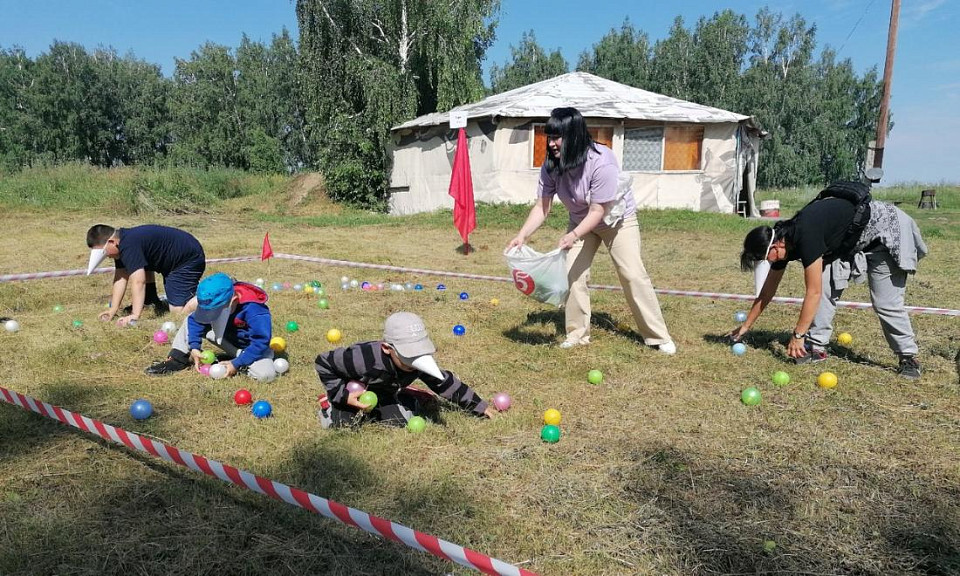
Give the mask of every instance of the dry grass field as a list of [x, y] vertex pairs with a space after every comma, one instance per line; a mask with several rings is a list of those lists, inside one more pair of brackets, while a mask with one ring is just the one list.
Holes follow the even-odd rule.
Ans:
[[[241, 378], [216, 382], [189, 371], [161, 379], [145, 376], [143, 369], [166, 352], [150, 339], [164, 319], [148, 314], [135, 330], [96, 321], [109, 293], [108, 275], [0, 284], [0, 315], [19, 319], [20, 333], [0, 332], [0, 385], [378, 515], [547, 575], [646, 574], [959, 574], [960, 567], [960, 389], [953, 359], [960, 341], [957, 318], [914, 315], [925, 373], [918, 383], [901, 380], [872, 311], [840, 310], [835, 325], [855, 337], [850, 347], [835, 346], [826, 364], [799, 367], [785, 362], [785, 343], [799, 308], [774, 304], [759, 322], [743, 357], [734, 356], [722, 338], [746, 303], [661, 296], [661, 305], [680, 352], [669, 358], [638, 343], [620, 292], [594, 292], [593, 344], [562, 351], [562, 312], [536, 303], [506, 284], [274, 261], [208, 267], [250, 281], [323, 282], [332, 308], [320, 311], [313, 296], [289, 291], [269, 293], [275, 332], [288, 338], [291, 372], [268, 385]], [[132, 452], [8, 405], [0, 403], [0, 575], [203, 574], [466, 574], [466, 570], [295, 508]], [[302, 195], [288, 184], [271, 191], [225, 201], [195, 215], [3, 205], [0, 273], [82, 268], [86, 265], [85, 229], [97, 221], [125, 225], [156, 222], [183, 227], [201, 239], [209, 258], [257, 254], [268, 230], [275, 251], [354, 261], [505, 276], [502, 248], [523, 221], [525, 209], [482, 206], [470, 256], [463, 256], [449, 214], [396, 218], [345, 209]], [[383, 318], [400, 309], [422, 314], [439, 349], [437, 359], [486, 397], [505, 390], [514, 398], [512, 409], [487, 422], [446, 407], [423, 434], [373, 426], [356, 431], [322, 431], [316, 421], [314, 356], [331, 348], [322, 335], [335, 326], [348, 342], [379, 338]], [[753, 280], [736, 268], [740, 241], [752, 224], [730, 216], [670, 211], [641, 213], [644, 261], [657, 287], [746, 294]], [[920, 189], [895, 191], [921, 224], [932, 252], [908, 286], [908, 304], [960, 308], [960, 202], [957, 189], [937, 192], [944, 206], [936, 212], [911, 209]], [[424, 292], [341, 292], [342, 275], [373, 282], [420, 282]], [[240, 386], [273, 403], [274, 417], [259, 421], [230, 400]], [[553, 446], [539, 441], [540, 417], [547, 407], [561, 410], [563, 438]], [[534, 247], [548, 249], [560, 234], [562, 213], [534, 237]], [[127, 409], [137, 397], [152, 401], [154, 416], [134, 422]], [[599, 253], [592, 281], [616, 284], [607, 255]], [[754, 408], [739, 403], [741, 389], [759, 386], [764, 401]], [[791, 268], [781, 295], [801, 295], [801, 271]], [[838, 374], [839, 387], [823, 391], [814, 382], [822, 369]], [[790, 372], [791, 384], [778, 389], [769, 379], [776, 369]], [[785, 208], [797, 208], [810, 193], [781, 194]], [[866, 286], [854, 286], [843, 299], [867, 300]], [[586, 383], [590, 368], [605, 372], [600, 387]], [[285, 334], [287, 320], [299, 321], [300, 332]], [[450, 332], [458, 322], [468, 330], [462, 338]]]

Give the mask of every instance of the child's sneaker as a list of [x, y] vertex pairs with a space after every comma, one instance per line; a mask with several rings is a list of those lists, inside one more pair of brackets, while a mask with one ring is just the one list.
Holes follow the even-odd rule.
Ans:
[[899, 365], [897, 372], [902, 377], [913, 380], [918, 380], [921, 376], [921, 368], [919, 363], [915, 356], [900, 356]]
[[320, 406], [317, 413], [319, 422], [322, 429], [328, 429], [332, 427], [332, 419], [330, 413], [330, 408], [331, 406], [325, 394], [318, 397], [318, 402]]
[[191, 366], [189, 356], [177, 350], [173, 350], [170, 355], [166, 360], [157, 362], [145, 369], [145, 374], [153, 376], [162, 376], [181, 371]]
[[807, 355], [794, 359], [794, 362], [799, 365], [806, 364], [818, 363], [826, 360], [828, 357], [826, 350], [822, 347], [813, 345], [808, 342], [804, 344]]

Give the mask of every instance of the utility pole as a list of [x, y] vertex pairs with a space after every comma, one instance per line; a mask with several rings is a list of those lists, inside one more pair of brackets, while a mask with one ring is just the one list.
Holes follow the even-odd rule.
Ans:
[[868, 178], [876, 183], [882, 176], [882, 170], [885, 142], [889, 120], [889, 103], [891, 91], [894, 61], [896, 48], [901, 0], [892, 0], [886, 55], [883, 79], [883, 89], [876, 135], [876, 140], [873, 151], [872, 174], [868, 174]]

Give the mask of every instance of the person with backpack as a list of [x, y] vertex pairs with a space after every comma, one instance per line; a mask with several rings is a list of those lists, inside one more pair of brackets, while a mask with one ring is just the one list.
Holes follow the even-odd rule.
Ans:
[[508, 250], [522, 246], [547, 218], [555, 196], [563, 203], [569, 214], [568, 230], [558, 241], [557, 248], [567, 250], [566, 263], [569, 291], [565, 303], [566, 340], [559, 345], [565, 349], [590, 343], [591, 306], [588, 283], [592, 262], [601, 244], [607, 247], [625, 295], [628, 306], [645, 344], [667, 355], [675, 355], [677, 348], [667, 329], [651, 279], [641, 260], [641, 238], [630, 177], [623, 178], [616, 157], [611, 149], [593, 141], [584, 118], [576, 108], [554, 108], [545, 126], [547, 155], [540, 172], [536, 201], [520, 231], [507, 245]]
[[239, 373], [245, 373], [257, 381], [270, 382], [276, 378], [273, 350], [269, 347], [272, 333], [272, 319], [270, 311], [266, 304], [268, 298], [266, 293], [256, 285], [235, 281], [223, 273], [216, 273], [200, 281], [197, 290], [197, 308], [182, 324], [173, 341], [170, 353], [166, 360], [155, 363], [144, 371], [149, 375], [163, 376], [192, 367], [199, 369], [201, 362], [201, 352], [204, 338], [217, 346], [231, 359], [220, 362], [226, 370], [226, 377], [231, 377]]
[[804, 268], [805, 291], [800, 313], [787, 347], [787, 354], [799, 364], [824, 361], [827, 357], [826, 346], [830, 340], [837, 301], [850, 281], [862, 281], [864, 274], [869, 282], [870, 298], [887, 342], [899, 359], [898, 374], [909, 379], [919, 379], [922, 371], [917, 358], [919, 349], [905, 306], [907, 276], [916, 272], [918, 261], [928, 253], [915, 220], [895, 206], [871, 199], [868, 185], [857, 182], [837, 182], [828, 187], [789, 220], [778, 222], [774, 227], [760, 226], [750, 231], [744, 239], [740, 267], [746, 272], [768, 263], [769, 271], [744, 323], [729, 334], [732, 339], [738, 342], [753, 325], [775, 295], [789, 261], [799, 260]]

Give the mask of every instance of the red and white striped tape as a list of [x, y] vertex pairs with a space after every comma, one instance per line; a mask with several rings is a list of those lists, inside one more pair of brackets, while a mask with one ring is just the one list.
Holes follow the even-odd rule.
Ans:
[[412, 548], [487, 574], [507, 576], [537, 576], [534, 572], [526, 570], [472, 550], [387, 520], [292, 487], [174, 447], [63, 409], [10, 390], [0, 386], [0, 400], [76, 428], [104, 439], [167, 461], [307, 510]]
[[[333, 266], [372, 269], [437, 276], [513, 283], [513, 278], [505, 277], [453, 272], [348, 261], [316, 257], [277, 253], [274, 258], [308, 262]], [[755, 296], [738, 294], [662, 289], [654, 289], [657, 294], [727, 300], [753, 301]], [[0, 275], [0, 282], [19, 280], [25, 280], [83, 275], [86, 270], [67, 270], [59, 271], [19, 274]], [[912, 306], [904, 306], [909, 313], [949, 316], [960, 316], [960, 310], [947, 308]], [[249, 256], [231, 258], [209, 259], [208, 263], [243, 262], [259, 260], [259, 256]], [[872, 307], [872, 303], [845, 301], [837, 301], [837, 307], [855, 309], [866, 309]], [[802, 304], [802, 298], [786, 297], [774, 297], [773, 302], [792, 304]], [[591, 289], [621, 291], [622, 287], [606, 285], [590, 285]], [[99, 268], [96, 273], [110, 272], [114, 268]]]

